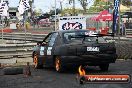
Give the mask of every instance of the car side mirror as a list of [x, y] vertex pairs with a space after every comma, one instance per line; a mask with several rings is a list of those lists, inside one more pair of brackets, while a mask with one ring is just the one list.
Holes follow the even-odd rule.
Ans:
[[45, 42], [41, 42], [43, 43], [40, 45], [45, 46], [49, 43]]
[[36, 43], [38, 44], [36, 45], [41, 45], [43, 43], [40, 41]]
[[44, 42], [40, 41], [42, 42], [37, 42], [37, 46], [38, 45], [44, 46], [47, 45], [47, 42]]

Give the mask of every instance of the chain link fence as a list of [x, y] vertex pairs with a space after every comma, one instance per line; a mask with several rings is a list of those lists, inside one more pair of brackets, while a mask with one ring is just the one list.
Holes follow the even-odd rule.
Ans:
[[122, 59], [127, 60], [128, 59], [132, 59], [132, 42], [118, 42], [117, 44], [116, 42], [116, 46], [117, 52], [116, 50], [118, 57], [118, 59]]

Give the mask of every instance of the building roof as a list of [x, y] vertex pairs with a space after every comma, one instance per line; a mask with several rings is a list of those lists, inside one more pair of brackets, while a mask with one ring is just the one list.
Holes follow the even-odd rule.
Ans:
[[130, 11], [130, 8], [126, 6], [120, 5], [120, 9], [122, 13], [123, 12]]
[[9, 7], [9, 13], [10, 11], [13, 12], [11, 11], [16, 12], [18, 11], [17, 7]]

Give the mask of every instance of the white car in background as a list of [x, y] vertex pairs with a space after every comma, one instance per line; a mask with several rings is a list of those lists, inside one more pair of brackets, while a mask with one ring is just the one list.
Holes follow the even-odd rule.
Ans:
[[50, 27], [51, 25], [51, 23], [48, 18], [44, 19], [41, 19], [38, 23], [40, 27]]

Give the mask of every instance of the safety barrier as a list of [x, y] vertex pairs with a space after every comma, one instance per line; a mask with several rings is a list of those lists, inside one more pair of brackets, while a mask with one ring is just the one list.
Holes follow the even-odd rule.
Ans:
[[0, 44], [0, 59], [10, 58], [17, 57], [25, 57], [33, 55], [32, 54], [33, 47], [37, 44], [35, 43], [26, 43], [24, 44]]
[[131, 36], [132, 38], [132, 29], [126, 29], [126, 36], [129, 37]]
[[[25, 33], [27, 34], [23, 33], [3, 33], [3, 39], [8, 41], [10, 41], [5, 43], [7, 44], [0, 44], [0, 59], [4, 59], [18, 57], [31, 57], [33, 48], [36, 44], [37, 41], [42, 41], [47, 34], [39, 34]], [[2, 35], [0, 32], [0, 37], [2, 40]], [[26, 39], [26, 44], [25, 42]]]
[[[36, 41], [42, 41], [47, 34], [39, 34], [25, 33], [27, 34], [23, 33], [4, 33], [3, 35], [3, 39], [10, 40], [20, 40], [33, 41], [33, 42]], [[2, 35], [0, 32], [0, 39], [2, 39]]]

